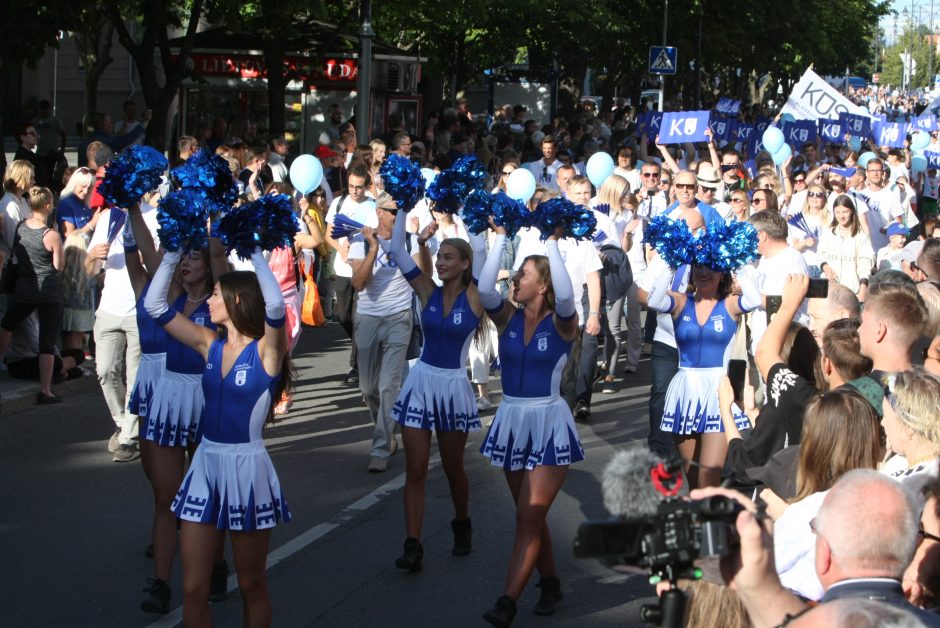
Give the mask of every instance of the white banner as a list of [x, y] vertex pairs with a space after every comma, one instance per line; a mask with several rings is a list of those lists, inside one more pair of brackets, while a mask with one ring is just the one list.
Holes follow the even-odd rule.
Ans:
[[840, 112], [846, 112], [871, 117], [866, 109], [855, 105], [817, 75], [812, 69], [808, 69], [794, 88], [782, 110], [784, 114], [789, 113], [796, 119], [816, 120], [821, 119], [838, 119]]

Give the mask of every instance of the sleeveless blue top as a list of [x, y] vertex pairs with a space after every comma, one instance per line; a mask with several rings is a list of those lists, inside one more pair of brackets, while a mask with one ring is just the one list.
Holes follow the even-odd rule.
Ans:
[[214, 442], [235, 444], [262, 440], [261, 434], [272, 400], [273, 389], [281, 376], [270, 377], [265, 371], [258, 353], [258, 340], [249, 343], [237, 358], [228, 374], [222, 378], [222, 360], [225, 341], [220, 339], [212, 342], [202, 379], [205, 404], [200, 426], [203, 436]]
[[136, 303], [136, 317], [138, 329], [141, 352], [145, 354], [160, 354], [165, 352], [169, 336], [161, 325], [159, 325], [153, 317], [148, 314], [144, 307], [143, 303], [150, 286], [149, 281], [144, 288], [141, 296]]
[[[197, 375], [203, 373], [207, 364], [197, 351], [182, 343], [169, 335], [166, 345], [166, 370], [175, 373]], [[216, 327], [211, 321], [207, 301], [203, 301], [193, 312], [189, 317], [189, 321], [215, 331]], [[182, 313], [186, 304], [187, 295], [185, 292], [177, 298], [172, 307], [176, 311]]]
[[727, 311], [723, 300], [717, 302], [704, 325], [699, 325], [696, 316], [694, 299], [690, 295], [678, 319], [674, 320], [675, 333], [679, 354], [679, 367], [690, 368], [706, 368], [727, 367], [732, 342], [738, 325]]
[[[480, 319], [473, 311], [468, 301], [465, 290], [459, 294], [446, 318], [444, 316], [444, 300], [442, 287], [435, 287], [421, 314], [421, 325], [424, 338], [424, 342], [420, 360], [425, 363], [439, 368], [452, 369], [463, 368], [467, 361], [470, 346], [479, 323]], [[461, 346], [459, 353], [454, 349]]]
[[559, 395], [561, 375], [572, 347], [572, 342], [563, 340], [556, 330], [552, 315], [547, 316], [539, 323], [528, 344], [524, 343], [525, 331], [525, 316], [521, 308], [512, 317], [499, 339], [499, 355], [502, 368], [502, 385], [504, 394], [514, 397], [546, 397]]

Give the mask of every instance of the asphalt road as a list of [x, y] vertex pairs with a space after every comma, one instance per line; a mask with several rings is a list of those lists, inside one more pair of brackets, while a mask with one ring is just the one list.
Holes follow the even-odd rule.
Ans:
[[[452, 513], [446, 480], [433, 450], [424, 530], [425, 568], [420, 574], [403, 573], [393, 566], [405, 536], [401, 500], [405, 455], [395, 454], [385, 474], [366, 473], [372, 422], [356, 388], [342, 384], [349, 347], [339, 325], [305, 330], [294, 358], [300, 372], [293, 411], [266, 431], [266, 441], [294, 516], [292, 523], [277, 527], [272, 535], [269, 575], [275, 626], [370, 627], [486, 626], [480, 615], [500, 596], [513, 536], [513, 508], [502, 474], [477, 453], [485, 431], [471, 434], [466, 453], [474, 531], [472, 555], [457, 558], [450, 555]], [[58, 407], [35, 406], [0, 418], [5, 432], [0, 442], [0, 601], [0, 627], [136, 627], [181, 625], [179, 562], [174, 567], [172, 610], [168, 616], [144, 614], [138, 607], [151, 566], [143, 551], [148, 543], [153, 504], [150, 489], [139, 463], [113, 464], [105, 444], [113, 429], [99, 388], [92, 380]], [[565, 597], [553, 617], [537, 617], [531, 610], [537, 600], [536, 575], [523, 595], [514, 627], [636, 626], [640, 604], [652, 602], [652, 589], [643, 577], [619, 575], [596, 561], [574, 559], [571, 548], [577, 527], [585, 519], [606, 517], [600, 491], [599, 475], [616, 448], [646, 435], [649, 364], [645, 361], [639, 373], [619, 382], [617, 394], [595, 394], [592, 420], [579, 426], [587, 460], [574, 465], [549, 517]], [[217, 627], [241, 625], [241, 602], [232, 576], [229, 599], [212, 607]]]

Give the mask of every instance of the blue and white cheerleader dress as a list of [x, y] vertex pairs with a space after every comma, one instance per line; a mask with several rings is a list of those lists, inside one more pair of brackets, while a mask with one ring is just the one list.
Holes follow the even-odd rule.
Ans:
[[274, 527], [278, 521], [289, 522], [291, 515], [281, 490], [276, 472], [264, 445], [261, 433], [271, 405], [273, 392], [280, 376], [272, 377], [266, 373], [258, 353], [258, 341], [253, 341], [244, 348], [227, 374], [222, 375], [223, 340], [217, 340], [211, 345], [202, 380], [205, 399], [205, 408], [201, 425], [203, 437], [171, 508], [178, 517], [187, 521], [213, 524], [219, 529], [250, 531]]
[[[154, 389], [144, 438], [163, 446], [187, 446], [198, 443], [200, 438], [200, 421], [204, 405], [204, 397], [202, 387], [202, 376], [206, 363], [199, 353], [168, 335], [166, 345], [166, 363], [163, 375]], [[188, 318], [197, 325], [215, 330], [215, 325], [211, 323], [207, 302], [203, 301]], [[182, 314], [188, 296], [183, 292], [174, 303], [172, 309]]]
[[424, 340], [421, 356], [409, 373], [392, 410], [392, 417], [403, 426], [442, 432], [460, 431], [465, 432], [481, 430], [481, 425], [472, 388], [465, 371], [469, 350], [480, 319], [473, 311], [468, 301], [465, 290], [458, 295], [446, 317], [444, 311], [443, 288], [436, 286], [421, 314], [421, 324]]
[[[680, 435], [717, 432], [724, 432], [719, 409], [718, 392], [721, 378], [726, 374], [733, 340], [737, 329], [737, 323], [728, 312], [722, 300], [717, 302], [704, 325], [698, 325], [694, 299], [689, 297], [678, 319], [674, 321], [675, 335], [679, 354], [679, 370], [670, 383], [666, 394], [665, 407], [660, 430]], [[742, 430], [750, 428], [749, 419], [734, 405], [733, 410], [736, 425]]]
[[141, 353], [134, 385], [128, 403], [128, 411], [140, 418], [139, 425], [141, 438], [146, 436], [149, 421], [146, 420], [150, 412], [150, 404], [154, 390], [164, 373], [166, 357], [166, 349], [168, 336], [164, 329], [145, 311], [143, 303], [150, 286], [148, 282], [135, 307]]
[[570, 408], [560, 395], [560, 384], [563, 371], [573, 342], [563, 340], [556, 330], [553, 315], [549, 315], [541, 320], [527, 345], [524, 341], [525, 331], [525, 312], [519, 308], [499, 338], [499, 356], [502, 367], [503, 398], [480, 452], [490, 459], [492, 465], [511, 471], [531, 470], [540, 465], [564, 465], [583, 460], [584, 454]]

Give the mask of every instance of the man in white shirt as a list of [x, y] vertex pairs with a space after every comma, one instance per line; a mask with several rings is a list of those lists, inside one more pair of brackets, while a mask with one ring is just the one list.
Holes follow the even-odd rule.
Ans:
[[865, 189], [858, 191], [858, 195], [864, 200], [869, 210], [863, 214], [859, 212], [859, 217], [866, 220], [873, 250], [878, 250], [888, 245], [888, 239], [886, 235], [887, 227], [901, 211], [900, 198], [886, 186], [886, 174], [884, 162], [878, 158], [873, 158], [865, 165], [867, 184]]
[[[137, 118], [136, 111], [136, 103], [132, 100], [126, 100], [123, 104], [123, 118], [115, 124], [114, 129], [115, 136], [122, 136], [130, 133], [139, 127], [141, 123]], [[131, 144], [143, 144], [143, 135], [134, 140]]]
[[[104, 397], [116, 429], [107, 444], [115, 462], [127, 462], [140, 457], [134, 439], [138, 436], [137, 417], [127, 411], [128, 398], [135, 381], [141, 352], [136, 314], [136, 299], [126, 267], [123, 247], [121, 241], [124, 229], [128, 228], [126, 213], [118, 209], [107, 209], [102, 213], [89, 245], [85, 265], [86, 272], [90, 278], [104, 271], [104, 286], [96, 313], [94, 328], [97, 373]], [[157, 223], [155, 208], [142, 204], [141, 213], [152, 236], [156, 240]]]
[[271, 170], [274, 182], [281, 182], [289, 180], [289, 172], [285, 160], [289, 151], [289, 145], [286, 139], [282, 135], [271, 140], [270, 145], [270, 149], [267, 159], [267, 164]]
[[[377, 227], [364, 227], [361, 235], [355, 237], [349, 251], [348, 259], [353, 271], [352, 286], [360, 293], [355, 308], [355, 331], [358, 359], [360, 388], [375, 423], [368, 472], [373, 473], [386, 472], [389, 458], [397, 449], [392, 409], [401, 387], [413, 325], [413, 289], [383, 245], [390, 241], [398, 207], [391, 197], [383, 192], [376, 201]], [[430, 257], [426, 247], [426, 241], [411, 235], [412, 241], [412, 257], [421, 269], [430, 268]]]
[[564, 165], [561, 161], [557, 159], [557, 144], [554, 136], [548, 135], [543, 138], [541, 142], [541, 150], [544, 157], [540, 160], [523, 164], [523, 167], [527, 169], [532, 173], [536, 180], [537, 185], [556, 190], [559, 189], [556, 178], [557, 170]]
[[346, 384], [358, 384], [357, 355], [356, 340], [353, 331], [353, 316], [356, 293], [352, 285], [353, 270], [347, 260], [350, 249], [350, 241], [346, 238], [333, 239], [331, 233], [332, 225], [338, 213], [367, 226], [375, 227], [377, 223], [375, 201], [365, 195], [370, 183], [370, 175], [364, 164], [358, 163], [352, 166], [348, 174], [349, 193], [336, 198], [331, 204], [325, 217], [327, 242], [336, 252], [333, 264], [335, 277], [334, 288], [336, 301], [334, 311], [337, 320], [343, 327], [352, 342], [349, 367], [345, 380]]
[[[761, 257], [757, 267], [757, 283], [762, 296], [762, 305], [750, 314], [750, 326], [752, 337], [751, 353], [753, 354], [768, 324], [767, 297], [774, 296], [781, 296], [788, 275], [795, 274], [809, 275], [809, 271], [803, 256], [787, 242], [788, 224], [779, 212], [771, 210], [762, 210], [752, 215], [749, 220], [758, 232], [758, 252]], [[798, 311], [797, 321], [805, 326], [809, 323], [805, 301]]]
[[661, 166], [654, 162], [646, 162], [641, 166], [640, 178], [641, 186], [637, 194], [639, 205], [637, 211], [637, 216], [646, 221], [664, 212], [669, 204], [667, 194], [659, 189]]

